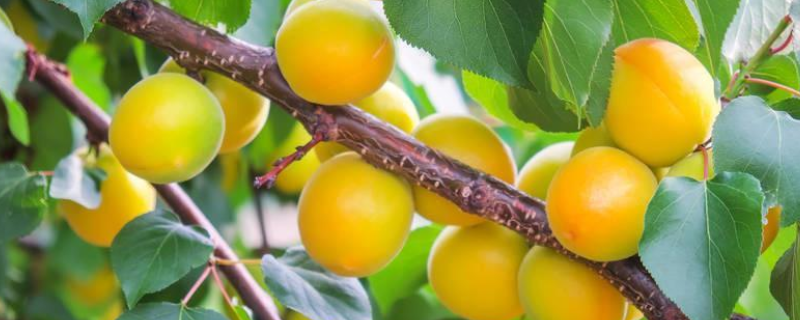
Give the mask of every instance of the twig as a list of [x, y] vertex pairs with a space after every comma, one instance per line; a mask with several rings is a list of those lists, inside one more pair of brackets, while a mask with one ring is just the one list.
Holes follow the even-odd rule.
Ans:
[[[253, 185], [250, 187], [252, 195], [254, 206], [256, 212], [256, 216], [258, 221], [261, 239], [261, 246], [258, 250], [260, 254], [266, 254], [270, 252], [270, 246], [267, 233], [265, 216], [266, 212], [264, 211], [263, 204], [261, 197], [261, 190], [257, 186]], [[252, 167], [249, 171], [251, 177], [257, 177], [257, 175]]]
[[289, 155], [275, 161], [272, 168], [265, 174], [256, 178], [254, 184], [257, 189], [265, 185], [267, 189], [272, 188], [279, 174], [289, 166], [292, 163], [299, 160], [315, 146], [324, 140], [324, 135], [321, 133], [315, 133], [309, 142], [296, 148], [296, 151]]
[[213, 260], [215, 264], [225, 266], [229, 266], [241, 264], [248, 265], [259, 265], [261, 264], [261, 260], [257, 259], [250, 259], [232, 260], [224, 259], [215, 257]]
[[790, 33], [782, 44], [775, 48], [771, 49], [770, 53], [773, 55], [779, 53], [788, 47], [791, 42], [792, 42], [793, 38], [793, 30], [790, 30]]
[[768, 58], [774, 54], [772, 47], [775, 42], [792, 23], [792, 19], [787, 15], [782, 19], [766, 40], [749, 61], [745, 64], [741, 64], [738, 73], [737, 71], [738, 76], [733, 81], [733, 85], [729, 86], [723, 94], [723, 98], [728, 101], [732, 100], [737, 96], [738, 96], [746, 79]]
[[235, 308], [229, 295], [221, 279], [217, 270], [216, 271], [216, 266], [214, 266], [210, 268], [215, 282], [217, 286], [224, 298], [224, 299], [228, 305], [231, 309], [235, 309]]
[[203, 272], [199, 278], [198, 278], [182, 300], [182, 305], [186, 306], [194, 294], [205, 281], [214, 267], [210, 262], [205, 268]]
[[791, 94], [796, 97], [800, 97], [800, 91], [797, 90], [779, 83], [768, 80], [750, 77], [747, 77], [744, 81], [748, 83], [752, 83], [764, 85], [772, 87], [776, 89], [782, 90]]

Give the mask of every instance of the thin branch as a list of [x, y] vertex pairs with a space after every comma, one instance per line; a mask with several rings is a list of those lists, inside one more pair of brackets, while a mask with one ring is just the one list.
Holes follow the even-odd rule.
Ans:
[[[261, 197], [262, 193], [260, 189], [254, 185], [250, 186], [254, 206], [256, 215], [258, 221], [260, 234], [261, 238], [261, 246], [258, 251], [261, 254], [268, 254], [270, 251], [270, 246], [268, 238], [267, 231], [264, 207], [263, 206], [263, 202]], [[249, 171], [250, 177], [254, 178], [258, 176], [251, 167]]]
[[744, 82], [764, 85], [772, 87], [776, 89], [782, 90], [791, 94], [796, 97], [800, 97], [800, 91], [797, 90], [779, 83], [768, 80], [757, 78], [747, 77]]
[[186, 306], [193, 296], [194, 294], [205, 281], [214, 267], [212, 264], [207, 264], [203, 272], [190, 289], [181, 301], [182, 305]]
[[304, 156], [308, 152], [319, 143], [323, 141], [324, 137], [323, 133], [315, 133], [309, 142], [296, 148], [296, 151], [291, 154], [279, 159], [275, 161], [272, 168], [265, 174], [256, 178], [254, 182], [255, 187], [259, 188], [263, 186], [267, 188], [272, 188], [279, 174], [289, 166], [293, 162], [301, 160]]
[[229, 294], [228, 294], [224, 284], [222, 281], [220, 276], [217, 270], [216, 271], [216, 266], [210, 267], [215, 282], [223, 297], [228, 306], [232, 309], [235, 309], [235, 306], [234, 306]]
[[741, 63], [737, 75], [739, 76], [733, 79], [733, 84], [729, 86], [723, 94], [723, 100], [729, 101], [734, 99], [740, 92], [746, 80], [763, 62], [774, 54], [772, 47], [786, 29], [790, 27], [792, 23], [791, 17], [787, 15], [783, 18], [761, 46], [747, 63]]
[[225, 266], [230, 266], [239, 264], [250, 265], [260, 265], [262, 260], [258, 259], [249, 259], [233, 260], [218, 258], [215, 257], [213, 260], [215, 264]]

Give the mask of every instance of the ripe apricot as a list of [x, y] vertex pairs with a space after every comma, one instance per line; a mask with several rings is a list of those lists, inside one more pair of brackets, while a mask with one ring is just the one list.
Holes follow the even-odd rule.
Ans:
[[[509, 150], [498, 136], [487, 126], [478, 120], [469, 116], [437, 114], [426, 118], [418, 125], [413, 134], [422, 143], [472, 167], [495, 177], [510, 184], [514, 183], [515, 177], [515, 166], [513, 158]], [[440, 196], [419, 186], [414, 186], [414, 193], [417, 212], [431, 221], [442, 224], [467, 226], [477, 224], [486, 220], [481, 217], [464, 212], [454, 204]]]
[[490, 222], [467, 227], [447, 227], [437, 238], [431, 250], [428, 262], [428, 277], [433, 290], [444, 305], [454, 313], [470, 320], [509, 320], [520, 316], [523, 311], [517, 291], [517, 271], [528, 249], [525, 239], [518, 234], [508, 229]]
[[[308, 152], [301, 160], [293, 162], [278, 176], [275, 182], [275, 187], [282, 192], [288, 194], [296, 194], [300, 192], [320, 165], [320, 162], [315, 152]], [[286, 139], [274, 152], [270, 158], [270, 165], [280, 158], [287, 156], [295, 152], [297, 146], [307, 143], [311, 138], [303, 126], [298, 123], [294, 126]]]
[[[354, 103], [355, 106], [388, 123], [409, 134], [419, 122], [419, 116], [413, 102], [403, 90], [393, 83], [387, 82], [383, 87], [373, 94], [366, 98]], [[349, 150], [345, 147], [335, 142], [322, 142], [314, 149], [321, 161], [329, 159], [337, 154]]]
[[329, 270], [342, 276], [361, 277], [370, 275], [380, 270], [393, 259], [402, 247], [409, 233], [413, 214], [413, 198], [410, 187], [405, 180], [373, 166], [362, 160], [358, 153], [348, 152], [339, 155], [322, 164], [302, 191], [299, 201], [299, 226], [301, 239], [311, 258]]
[[713, 122], [720, 109], [714, 94], [714, 81], [703, 65], [689, 52], [677, 45], [667, 41], [655, 39], [637, 39], [615, 49], [615, 61], [609, 100], [605, 120], [608, 129], [616, 144], [651, 167], [663, 167], [671, 165], [692, 152], [696, 145], [703, 142], [710, 134]]
[[135, 85], [123, 96], [110, 127], [109, 137], [111, 147], [122, 165], [130, 172], [151, 182], [160, 184], [185, 181], [198, 174], [209, 165], [219, 150], [225, 128], [224, 115], [218, 101], [209, 90], [188, 76], [174, 73], [161, 73], [144, 79]]
[[385, 83], [394, 67], [395, 55], [394, 39], [386, 21], [363, 0], [318, 0], [302, 5], [287, 17], [276, 36], [276, 53], [278, 64], [288, 84], [299, 96], [311, 102], [326, 105], [335, 105], [351, 103], [365, 98], [379, 89]]
[[519, 270], [519, 295], [526, 312], [526, 316], [531, 320], [574, 320], [581, 319], [604, 320], [619, 320], [624, 318], [627, 306], [625, 299], [616, 289], [589, 268], [564, 256], [548, 248], [536, 246], [530, 250], [525, 257]]
[[564, 142], [555, 144], [549, 146], [537, 153], [526, 163], [520, 171], [516, 184], [517, 188], [531, 196], [541, 199], [545, 199], [549, 185], [558, 170], [569, 160], [571, 151], [573, 147], [573, 142]]
[[624, 259], [635, 254], [644, 228], [644, 217], [647, 206], [657, 187], [656, 178], [648, 167], [632, 156], [620, 150], [609, 147], [595, 147], [583, 151], [574, 157], [562, 167], [553, 179], [549, 188], [546, 203], [549, 222], [555, 236], [566, 248], [586, 258], [598, 261], [608, 261]]
[[761, 253], [768, 249], [775, 239], [780, 229], [780, 224], [782, 207], [778, 206], [774, 206], [769, 209], [766, 217], [767, 223], [763, 226], [762, 235], [762, 240]]
[[[700, 182], [704, 180], [704, 161], [702, 152], [695, 152], [673, 165], [665, 175], [669, 177], [675, 177], [680, 176], [689, 177]], [[708, 158], [708, 177], [710, 180], [714, 175], [713, 160], [713, 155], [711, 150], [707, 150]]]
[[58, 203], [59, 211], [64, 215], [65, 219], [76, 234], [84, 240], [96, 246], [109, 247], [117, 234], [125, 224], [137, 217], [154, 209], [156, 202], [156, 196], [155, 189], [147, 182], [125, 171], [109, 148], [103, 144], [99, 157], [95, 158], [94, 154], [85, 149], [78, 151], [78, 155], [84, 159], [84, 166], [88, 168], [101, 168], [106, 174], [106, 179], [101, 182], [100, 189], [101, 203], [96, 209], [90, 209], [72, 201], [62, 199]]
[[599, 126], [586, 128], [582, 131], [576, 140], [571, 152], [572, 156], [586, 149], [593, 147], [602, 146], [617, 147], [604, 123]]

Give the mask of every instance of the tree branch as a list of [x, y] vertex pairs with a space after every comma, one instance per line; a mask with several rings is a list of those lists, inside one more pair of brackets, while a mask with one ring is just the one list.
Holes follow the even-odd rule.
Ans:
[[[27, 69], [36, 81], [40, 83], [56, 96], [63, 104], [67, 108], [83, 122], [91, 135], [103, 141], [107, 141], [110, 119], [100, 108], [78, 89], [74, 85], [64, 67], [29, 49], [27, 55]], [[154, 185], [161, 197], [181, 218], [183, 222], [189, 224], [200, 225], [208, 231], [215, 244], [215, 256], [229, 260], [240, 260], [237, 256], [206, 217], [178, 184]], [[267, 320], [280, 320], [277, 309], [272, 300], [263, 290], [246, 269], [244, 265], [236, 264], [220, 266], [231, 283], [237, 290], [246, 304], [254, 313], [258, 319]]]

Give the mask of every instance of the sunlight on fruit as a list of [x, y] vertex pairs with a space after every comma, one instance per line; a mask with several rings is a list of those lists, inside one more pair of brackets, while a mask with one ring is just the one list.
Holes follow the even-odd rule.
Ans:
[[466, 227], [447, 227], [437, 238], [431, 250], [428, 262], [428, 277], [434, 291], [443, 304], [454, 313], [471, 320], [510, 320], [522, 315], [523, 311], [517, 291], [517, 272], [528, 249], [525, 239], [517, 233], [491, 222]]
[[131, 88], [123, 97], [110, 126], [109, 136], [111, 147], [123, 166], [130, 172], [151, 182], [161, 184], [185, 181], [197, 175], [209, 165], [219, 150], [225, 128], [224, 115], [218, 101], [210, 91], [193, 79], [184, 75], [172, 73], [161, 73], [144, 79]]
[[[418, 113], [413, 102], [403, 90], [392, 82], [387, 82], [382, 88], [370, 96], [353, 104], [353, 105], [378, 118], [396, 127], [406, 133], [410, 133], [420, 121]], [[323, 142], [314, 148], [321, 161], [325, 161], [340, 153], [350, 150], [343, 146], [334, 142]]]
[[610, 94], [605, 121], [608, 129], [617, 144], [649, 166], [658, 167], [670, 166], [693, 151], [695, 146], [703, 142], [709, 137], [714, 120], [721, 109], [714, 95], [714, 81], [701, 62], [685, 49], [667, 41], [655, 39], [639, 39], [620, 46], [615, 51], [615, 61]]
[[393, 38], [387, 22], [371, 8], [367, 2], [359, 0], [318, 0], [301, 6], [286, 19], [277, 34], [275, 47], [279, 67], [290, 86], [298, 95], [311, 102], [326, 105], [335, 105], [351, 103], [365, 98], [379, 89], [387, 80], [393, 69], [395, 61], [395, 47]]
[[569, 159], [573, 146], [573, 142], [564, 142], [551, 145], [540, 151], [529, 160], [520, 171], [516, 184], [517, 188], [531, 196], [540, 199], [545, 199], [549, 185], [556, 173]]
[[156, 193], [154, 188], [147, 182], [125, 171], [109, 148], [103, 144], [99, 158], [94, 159], [94, 155], [85, 149], [78, 151], [79, 156], [85, 159], [85, 166], [89, 168], [96, 167], [102, 169], [106, 174], [106, 178], [101, 184], [100, 189], [101, 201], [99, 207], [95, 209], [89, 209], [69, 200], [59, 200], [58, 205], [59, 209], [70, 226], [79, 237], [95, 246], [109, 247], [117, 234], [126, 223], [141, 215], [153, 210], [156, 203]]
[[575, 142], [571, 155], [573, 156], [586, 149], [599, 146], [617, 147], [604, 123], [597, 127], [590, 127], [583, 130]]
[[768, 249], [775, 239], [777, 235], [780, 230], [780, 224], [782, 208], [779, 206], [771, 207], [768, 211], [766, 218], [767, 223], [763, 226], [762, 237], [762, 244], [760, 252], [764, 253], [763, 252]]
[[581, 319], [604, 320], [622, 320], [626, 310], [626, 302], [623, 296], [612, 286], [591, 269], [562, 255], [548, 248], [536, 246], [529, 251], [519, 269], [519, 294], [529, 320], [574, 320]]
[[[473, 117], [461, 115], [453, 115], [437, 114], [426, 118], [418, 125], [413, 134], [416, 139], [430, 147], [439, 151], [478, 170], [482, 171], [510, 184], [514, 184], [516, 167], [509, 149], [495, 133], [487, 125]], [[431, 221], [442, 224], [467, 226], [477, 224], [485, 220], [478, 216], [463, 211], [450, 201], [430, 191], [418, 186], [413, 186], [417, 212]]]
[[335, 157], [321, 165], [304, 189], [299, 200], [299, 224], [302, 241], [310, 256], [316, 261], [331, 271], [343, 276], [362, 277], [370, 275], [378, 271], [391, 261], [403, 246], [410, 230], [414, 206], [411, 190], [406, 181], [363, 161], [356, 153], [348, 152]]
[[[277, 178], [275, 182], [275, 187], [283, 193], [292, 194], [296, 194], [300, 192], [321, 164], [316, 153], [312, 151], [305, 154], [301, 160], [291, 163]], [[298, 123], [292, 129], [289, 135], [279, 147], [274, 152], [269, 161], [268, 169], [272, 169], [272, 163], [281, 158], [294, 153], [297, 147], [310, 141], [311, 137], [302, 125]]]
[[579, 153], [563, 166], [551, 182], [546, 201], [549, 222], [555, 236], [566, 248], [584, 257], [598, 261], [610, 261], [623, 259], [635, 254], [644, 228], [644, 217], [647, 205], [654, 194], [657, 186], [656, 178], [648, 167], [633, 157], [622, 151], [608, 147], [594, 147]]
[[[667, 176], [672, 177], [677, 177], [679, 176], [688, 177], [698, 181], [704, 181], [704, 161], [702, 152], [695, 152], [673, 165], [668, 171]], [[712, 150], [707, 150], [708, 158], [708, 178], [710, 179], [714, 177], [713, 154]]]

